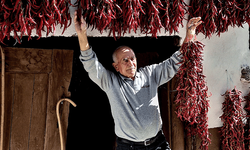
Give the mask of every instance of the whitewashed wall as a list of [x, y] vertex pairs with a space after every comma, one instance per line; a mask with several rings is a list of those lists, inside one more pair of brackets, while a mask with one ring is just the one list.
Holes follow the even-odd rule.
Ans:
[[[245, 84], [240, 81], [241, 71], [241, 66], [246, 64], [246, 65], [250, 66], [250, 61], [249, 38], [248, 25], [245, 23], [244, 28], [234, 28], [230, 27], [228, 32], [224, 33], [219, 37], [214, 35], [209, 39], [205, 39], [204, 34], [198, 34], [197, 39], [205, 44], [204, 57], [204, 73], [207, 78], [206, 78], [209, 90], [213, 94], [209, 98], [211, 107], [208, 114], [209, 120], [209, 128], [219, 127], [223, 125], [219, 117], [222, 115], [222, 103], [225, 99], [221, 95], [225, 93], [227, 89], [231, 89], [235, 87], [243, 92], [244, 97], [249, 91], [250, 84]], [[64, 32], [66, 33], [62, 36], [71, 36], [75, 34], [74, 23]], [[88, 33], [89, 36], [106, 36], [109, 34], [107, 33], [100, 34], [99, 31], [93, 30], [92, 32], [89, 28]], [[186, 26], [182, 27], [184, 28], [180, 28], [180, 33], [176, 35], [180, 35], [184, 40], [185, 36]], [[132, 34], [127, 34], [124, 36], [131, 36], [140, 37], [145, 35], [141, 34], [137, 33], [138, 34], [130, 33]], [[62, 29], [61, 31], [58, 27], [54, 36], [61, 36]], [[158, 36], [168, 36], [169, 34], [162, 31]], [[72, 8], [72, 19], [74, 10]], [[185, 1], [189, 4], [189, 0]], [[186, 21], [184, 21], [184, 25], [186, 25]]]
[[248, 25], [244, 25], [244, 28], [229, 28], [229, 31], [227, 33], [223, 33], [220, 37], [214, 35], [209, 39], [203, 39], [204, 36], [201, 35], [197, 38], [205, 44], [204, 59], [204, 73], [207, 77], [207, 82], [209, 90], [213, 95], [209, 98], [211, 107], [209, 110], [209, 128], [223, 126], [219, 117], [222, 115], [222, 110], [221, 110], [224, 99], [221, 95], [225, 93], [229, 89], [233, 89], [235, 85], [237, 89], [242, 91], [242, 95], [245, 96], [249, 91], [250, 84], [245, 84], [240, 81], [241, 73], [241, 68], [244, 64], [250, 66], [250, 61], [249, 38]]

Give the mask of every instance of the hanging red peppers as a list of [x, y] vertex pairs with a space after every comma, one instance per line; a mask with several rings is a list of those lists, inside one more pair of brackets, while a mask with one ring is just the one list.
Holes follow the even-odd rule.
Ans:
[[55, 32], [55, 26], [59, 24], [63, 27], [63, 33], [67, 27], [71, 25], [71, 19], [69, 11], [70, 0], [13, 0], [1, 0], [0, 11], [0, 42], [3, 42], [4, 38], [10, 39], [10, 33], [13, 32], [14, 34], [14, 38], [17, 39], [20, 44], [20, 40], [24, 35], [28, 35], [31, 40], [31, 32], [35, 29], [39, 39], [42, 35], [42, 31], [48, 32], [47, 34]]
[[181, 52], [183, 56], [183, 60], [179, 69], [177, 76], [179, 79], [179, 81], [177, 89], [178, 93], [175, 102], [180, 104], [177, 108], [177, 116], [183, 121], [187, 122], [188, 126], [186, 128], [188, 131], [188, 135], [191, 136], [198, 135], [201, 140], [201, 144], [200, 148], [203, 150], [207, 150], [210, 142], [208, 128], [208, 118], [207, 116], [209, 105], [208, 99], [206, 101], [208, 88], [207, 88], [205, 80], [205, 76], [203, 74], [203, 67], [202, 63], [203, 49], [204, 45], [198, 41], [192, 42], [182, 44]]
[[160, 33], [160, 30], [163, 26], [161, 22], [160, 15], [160, 9], [163, 9], [163, 5], [160, 0], [151, 0], [147, 2], [149, 10], [146, 12], [148, 12], [147, 15], [149, 20], [147, 21], [149, 22], [148, 29], [147, 29], [152, 35], [152, 37], [157, 37], [157, 32], [159, 31]]
[[244, 109], [246, 110], [247, 114], [246, 113], [247, 121], [245, 133], [245, 143], [246, 149], [250, 150], [248, 149], [250, 149], [250, 91], [248, 95], [244, 97], [246, 101], [246, 105]]
[[85, 19], [86, 17], [86, 22], [90, 25], [97, 29], [102, 33], [105, 29], [109, 28], [110, 23], [111, 25], [112, 20], [116, 19], [116, 13], [119, 13], [116, 11], [118, 11], [122, 12], [121, 7], [117, 5], [115, 0], [78, 0], [78, 3], [80, 3], [79, 7], [81, 7], [78, 9], [83, 9], [83, 14]]
[[242, 105], [241, 104], [243, 100], [241, 96], [241, 91], [237, 91], [236, 87], [231, 91], [226, 91], [226, 92], [223, 96], [225, 97], [225, 101], [223, 103], [223, 115], [220, 117], [223, 123], [223, 128], [222, 126], [221, 131], [222, 149], [225, 150], [234, 149], [241, 150], [245, 150], [244, 141], [244, 124], [242, 120], [244, 116], [243, 111]]
[[[244, 23], [248, 23], [250, 26], [250, 0], [229, 0], [225, 1], [209, 0], [191, 0], [189, 6], [182, 0], [77, 0], [78, 11], [83, 13], [84, 18], [89, 25], [103, 33], [104, 30], [113, 34], [114, 38], [123, 36], [121, 35], [132, 31], [137, 32], [138, 28], [141, 33], [153, 35], [151, 37], [157, 37], [158, 33], [163, 29], [171, 34], [179, 31], [179, 26], [184, 24], [183, 23], [184, 16], [187, 10], [191, 18], [194, 17], [201, 16], [204, 23], [197, 28], [196, 33], [202, 33], [207, 37], [211, 37], [211, 35], [217, 33], [217, 35], [227, 31], [229, 26], [234, 26], [242, 27]], [[69, 12], [70, 0], [1, 0], [0, 4], [0, 42], [3, 42], [4, 38], [10, 39], [10, 33], [13, 33], [15, 38], [20, 42], [22, 36], [27, 35], [31, 38], [32, 31], [35, 30], [39, 38], [42, 36], [42, 32], [46, 32], [47, 34], [55, 32], [55, 26], [60, 24], [64, 34], [64, 30], [71, 24], [71, 18]]]
[[182, 21], [184, 17], [185, 11], [185, 5], [184, 0], [78, 0], [78, 3], [83, 11], [83, 15], [89, 25], [103, 33], [104, 30], [109, 31], [110, 35], [112, 32], [115, 39], [117, 35], [119, 38], [122, 34], [129, 33], [133, 30], [136, 33], [139, 28], [142, 33], [147, 34], [152, 34], [152, 37], [157, 37], [157, 35], [160, 31], [161, 28], [165, 28], [166, 31], [170, 31], [170, 35], [174, 32], [178, 32], [178, 28], [181, 23], [182, 26]]
[[167, 12], [171, 15], [169, 15], [170, 21], [170, 25], [167, 29], [167, 26], [164, 25], [165, 29], [166, 30], [170, 32], [171, 35], [174, 32], [179, 32], [179, 25], [182, 25], [183, 28], [183, 24], [182, 21], [184, 18], [185, 13], [186, 9], [185, 7], [186, 5], [184, 1], [185, 0], [175, 0], [169, 5], [170, 7], [168, 8], [169, 12]]
[[215, 21], [217, 13], [217, 9], [215, 5], [214, 4], [213, 0], [202, 0], [204, 1], [198, 0], [191, 0], [189, 10], [190, 17], [202, 17], [202, 19], [204, 22], [204, 23], [197, 27], [196, 32], [199, 33], [201, 32], [202, 33], [207, 37], [211, 37], [212, 34], [216, 32], [216, 26]]
[[244, 23], [250, 23], [250, 0], [229, 0], [225, 1], [211, 0], [191, 0], [189, 6], [182, 0], [78, 0], [83, 10], [83, 14], [89, 25], [103, 33], [103, 30], [109, 31], [110, 34], [113, 33], [114, 38], [128, 32], [129, 34], [132, 29], [135, 33], [139, 27], [142, 34], [152, 34], [152, 37], [156, 37], [162, 28], [169, 32], [171, 34], [179, 31], [179, 26], [184, 24], [183, 23], [185, 12], [189, 13], [190, 17], [196, 17], [201, 16], [204, 23], [197, 28], [196, 33], [203, 33], [207, 37], [211, 37], [211, 35], [217, 33], [220, 37], [220, 34], [228, 30], [228, 26], [237, 26], [242, 27]]
[[125, 34], [128, 29], [130, 34], [132, 28], [136, 34], [136, 32], [138, 27], [139, 27], [140, 23], [140, 15], [145, 14], [144, 10], [143, 9], [142, 4], [146, 2], [143, 0], [123, 0], [122, 6], [123, 14], [123, 30]]
[[200, 16], [205, 23], [198, 27], [196, 31], [198, 33], [202, 33], [207, 37], [211, 37], [211, 35], [217, 33], [218, 37], [222, 33], [226, 32], [227, 31], [229, 26], [236, 27], [234, 26], [243, 27], [243, 23], [248, 23], [250, 26], [250, 10], [249, 5], [250, 7], [250, 1], [248, 0], [191, 0], [189, 10], [190, 17], [196, 17]]

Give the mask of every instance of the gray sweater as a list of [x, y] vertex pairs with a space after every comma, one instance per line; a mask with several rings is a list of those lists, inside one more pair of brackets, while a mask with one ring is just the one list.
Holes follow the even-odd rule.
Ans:
[[138, 69], [134, 81], [131, 79], [117, 74], [105, 69], [99, 61], [94, 51], [93, 52], [91, 47], [88, 51], [81, 51], [80, 60], [92, 81], [96, 83], [102, 90], [106, 92], [111, 106], [112, 115], [114, 119], [115, 125], [115, 132], [118, 137], [137, 142], [140, 141], [144, 141], [147, 139], [154, 137], [158, 133], [162, 126], [162, 121], [159, 108], [157, 88], [161, 85], [169, 81], [176, 73], [180, 65], [181, 58], [179, 50], [176, 52], [168, 59], [159, 64], [155, 64]]

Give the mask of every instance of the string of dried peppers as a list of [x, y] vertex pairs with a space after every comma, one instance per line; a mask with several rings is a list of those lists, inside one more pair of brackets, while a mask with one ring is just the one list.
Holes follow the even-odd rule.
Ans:
[[245, 131], [245, 148], [249, 150], [250, 148], [250, 91], [247, 96], [244, 97], [246, 101], [246, 105], [244, 109], [246, 110], [247, 114], [246, 113], [247, 120]]
[[208, 128], [208, 121], [207, 112], [208, 114], [209, 103], [207, 99], [207, 93], [208, 89], [206, 85], [205, 79], [205, 75], [203, 75], [203, 67], [202, 63], [203, 49], [204, 45], [198, 41], [192, 41], [183, 44], [180, 50], [183, 56], [183, 59], [177, 75], [179, 81], [177, 89], [178, 93], [175, 102], [179, 104], [177, 107], [177, 116], [183, 121], [187, 122], [186, 130], [188, 136], [193, 136], [198, 135], [201, 140], [200, 148], [203, 150], [207, 150], [210, 142]]
[[225, 101], [223, 103], [223, 115], [220, 117], [223, 123], [223, 127], [221, 129], [221, 133], [222, 149], [225, 150], [233, 149], [234, 150], [245, 150], [244, 141], [244, 128], [243, 117], [244, 117], [242, 105], [241, 104], [243, 100], [241, 95], [241, 91], [238, 91], [235, 86], [234, 90], [229, 91], [225, 91], [227, 92], [223, 95], [225, 97]]
[[10, 33], [13, 32], [14, 34], [14, 38], [18, 40], [19, 44], [22, 36], [27, 35], [29, 36], [29, 39], [31, 39], [32, 30], [36, 29], [36, 34], [38, 35], [39, 39], [42, 35], [42, 31], [47, 32], [47, 35], [55, 32], [55, 25], [61, 25], [61, 29], [63, 27], [63, 34], [67, 27], [71, 25], [71, 19], [69, 11], [70, 0], [1, 0], [0, 11], [0, 42], [3, 42], [4, 38], [10, 39]]
[[231, 26], [236, 27], [234, 26], [243, 27], [243, 23], [248, 23], [250, 26], [250, 1], [248, 0], [191, 0], [189, 8], [189, 11], [190, 17], [196, 17], [200, 16], [205, 23], [198, 27], [196, 31], [198, 33], [202, 33], [207, 37], [211, 37], [211, 35], [217, 33], [218, 37], [222, 33], [226, 32], [227, 31], [229, 26]]
[[171, 34], [174, 32], [178, 32], [179, 25], [183, 26], [182, 22], [186, 11], [191, 17], [196, 17], [201, 16], [204, 23], [196, 29], [196, 33], [203, 33], [207, 37], [211, 37], [212, 34], [216, 34], [220, 36], [220, 34], [227, 31], [229, 26], [234, 26], [243, 27], [244, 22], [250, 24], [250, 0], [191, 0], [189, 6], [182, 0], [99, 0], [79, 0], [84, 11], [84, 15], [89, 25], [93, 25], [93, 28], [98, 29], [101, 33], [105, 30], [109, 30], [110, 34], [113, 33], [114, 38], [118, 34], [118, 37], [125, 33], [133, 31], [136, 32], [140, 26], [141, 33], [147, 34], [152, 34], [152, 37], [156, 37], [162, 27]]
[[82, 10], [84, 18], [86, 19], [87, 24], [95, 29], [99, 30], [101, 33], [105, 30], [111, 34], [112, 33], [115, 38], [125, 34], [126, 33], [130, 33], [132, 30], [136, 33], [139, 28], [140, 28], [141, 33], [148, 34], [152, 34], [152, 37], [157, 37], [157, 35], [160, 31], [161, 28], [165, 28], [165, 30], [170, 32], [171, 35], [174, 32], [178, 32], [179, 25], [183, 25], [182, 20], [184, 19], [185, 11], [185, 5], [184, 0], [78, 0], [77, 2]]
[[[250, 24], [250, 0], [191, 0], [189, 7], [183, 0], [77, 0], [76, 5], [78, 5], [78, 11], [82, 13], [89, 26], [100, 31], [102, 34], [104, 30], [112, 34], [114, 38], [121, 36], [132, 31], [137, 32], [138, 28], [144, 34], [150, 34], [155, 38], [162, 28], [169, 32], [171, 34], [179, 31], [179, 26], [183, 24], [184, 15], [187, 12], [193, 17], [201, 16], [204, 23], [197, 28], [196, 33], [202, 33], [208, 37], [215, 33], [218, 35], [228, 30], [228, 26], [237, 26], [242, 27], [243, 23], [247, 23]], [[70, 25], [71, 21], [69, 10], [69, 6], [72, 5], [70, 0], [1, 0], [0, 4], [0, 43], [6, 38], [9, 39], [12, 31], [15, 37], [19, 42], [23, 35], [28, 35], [30, 40], [32, 31], [35, 30], [39, 38], [41, 37], [44, 30], [47, 34], [55, 32], [55, 26], [59, 24], [64, 31]]]
[[[203, 33], [207, 37], [211, 37], [211, 35], [217, 33], [217, 35], [227, 31], [229, 26], [234, 26], [242, 27], [244, 22], [250, 24], [250, 0], [191, 0], [189, 7], [183, 0], [77, 0], [76, 5], [78, 5], [78, 11], [81, 12], [89, 25], [103, 33], [104, 30], [109, 32], [115, 38], [123, 35], [132, 31], [137, 32], [138, 28], [144, 34], [150, 34], [154, 37], [156, 37], [162, 27], [171, 34], [178, 31], [180, 25], [183, 25], [183, 21], [185, 13], [189, 13], [190, 17], [194, 17], [201, 16], [204, 23], [197, 28], [196, 33]], [[9, 39], [12, 31], [15, 37], [19, 42], [23, 35], [28, 35], [30, 40], [32, 31], [35, 30], [39, 38], [41, 37], [44, 30], [47, 34], [55, 32], [55, 26], [59, 24], [63, 30], [62, 34], [71, 23], [71, 19], [69, 11], [69, 6], [72, 5], [70, 0], [1, 0], [0, 4], [0, 43], [6, 38]]]

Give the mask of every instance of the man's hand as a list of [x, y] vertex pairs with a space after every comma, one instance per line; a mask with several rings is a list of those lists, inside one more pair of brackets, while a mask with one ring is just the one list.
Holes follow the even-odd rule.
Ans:
[[191, 41], [195, 37], [195, 33], [196, 27], [197, 27], [202, 23], [204, 22], [202, 20], [201, 22], [201, 17], [194, 17], [196, 18], [191, 18], [187, 24], [186, 33], [186, 37], [184, 41], [184, 43]]
[[78, 11], [75, 11], [74, 18], [75, 29], [77, 33], [80, 46], [80, 48], [83, 52], [84, 51], [89, 49], [89, 46], [87, 38], [87, 26], [86, 22], [83, 18], [83, 17], [82, 15], [80, 21], [78, 21], [77, 12]]
[[85, 34], [87, 31], [87, 26], [86, 21], [82, 18], [84, 17], [81, 17], [79, 22], [78, 20], [79, 20], [77, 15], [77, 11], [75, 11], [74, 18], [75, 29], [78, 35], [79, 34]]

